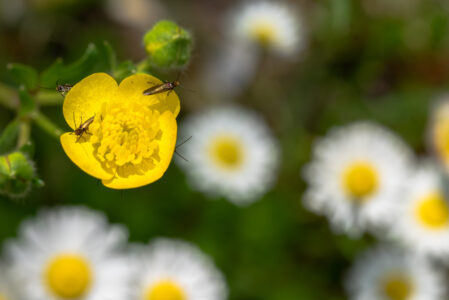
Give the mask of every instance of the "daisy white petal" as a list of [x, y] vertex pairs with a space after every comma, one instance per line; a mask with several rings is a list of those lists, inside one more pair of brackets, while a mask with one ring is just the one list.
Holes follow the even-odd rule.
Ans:
[[248, 43], [255, 44], [284, 56], [294, 54], [304, 45], [304, 31], [300, 16], [290, 7], [280, 3], [265, 1], [252, 1], [247, 3], [232, 14], [230, 24], [233, 37], [244, 43]]
[[0, 264], [0, 300], [19, 300], [19, 288], [16, 282], [13, 280], [12, 275], [8, 268], [5, 264], [1, 263]]
[[409, 173], [412, 155], [405, 143], [387, 129], [370, 122], [360, 122], [334, 129], [324, 138], [318, 141], [313, 150], [312, 162], [307, 165], [304, 170], [304, 176], [309, 186], [303, 198], [305, 205], [311, 210], [319, 214], [326, 215], [336, 231], [348, 233], [349, 235], [356, 236], [368, 229], [377, 229], [389, 224], [395, 216], [400, 204], [400, 198], [404, 183]]
[[275, 180], [279, 161], [279, 152], [277, 144], [263, 120], [255, 113], [234, 107], [212, 109], [195, 115], [186, 120], [182, 127], [184, 137], [192, 137], [192, 139], [182, 147], [182, 154], [189, 161], [176, 160], [186, 172], [194, 187], [212, 196], [224, 196], [236, 204], [244, 205], [256, 200], [271, 188]]
[[428, 255], [435, 258], [449, 258], [449, 203], [443, 186], [442, 177], [437, 167], [427, 161], [417, 170], [413, 177], [408, 180], [408, 186], [404, 197], [405, 201], [394, 222], [390, 229], [390, 234], [405, 246], [421, 255]]
[[227, 290], [225, 281], [221, 273], [215, 266], [212, 260], [204, 254], [196, 247], [186, 242], [162, 238], [159, 238], [150, 243], [150, 245], [137, 250], [135, 258], [137, 272], [132, 300], [219, 300], [227, 298]]
[[384, 246], [379, 246], [361, 254], [356, 260], [354, 265], [347, 276], [345, 284], [351, 300], [434, 300], [443, 299], [445, 291], [445, 279], [440, 270], [430, 264], [429, 261], [419, 256], [411, 255], [397, 249]]
[[23, 285], [24, 293], [27, 300], [62, 300], [66, 299], [89, 300], [113, 299], [122, 300], [128, 297], [128, 286], [131, 270], [128, 266], [128, 259], [120, 253], [125, 245], [127, 234], [126, 230], [119, 226], [110, 226], [104, 215], [82, 207], [71, 207], [43, 211], [35, 218], [27, 220], [22, 224], [19, 238], [8, 242], [5, 247], [5, 253], [11, 266], [13, 273]]

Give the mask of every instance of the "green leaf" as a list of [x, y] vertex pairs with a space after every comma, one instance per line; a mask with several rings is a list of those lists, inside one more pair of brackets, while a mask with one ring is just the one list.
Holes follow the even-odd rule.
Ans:
[[22, 87], [20, 87], [19, 90], [20, 107], [19, 112], [19, 116], [25, 116], [34, 111], [36, 107], [35, 102], [34, 100], [26, 90]]
[[52, 89], [56, 88], [56, 86], [62, 75], [64, 71], [64, 66], [63, 62], [61, 58], [58, 58], [53, 64], [41, 73], [40, 83], [42, 88]]
[[35, 149], [34, 144], [30, 141], [29, 141], [24, 144], [24, 145], [19, 148], [19, 151], [24, 154], [28, 157], [30, 158], [34, 156]]
[[62, 74], [62, 78], [67, 81], [73, 83], [78, 81], [90, 74], [95, 67], [96, 63], [99, 59], [99, 52], [94, 44], [89, 44], [84, 54], [80, 59], [64, 68], [64, 74]]
[[109, 43], [110, 42], [104, 41], [99, 50], [105, 53], [102, 53], [106, 60], [106, 65], [108, 69], [111, 73], [116, 69], [117, 65], [117, 57], [115, 51]]
[[77, 82], [88, 75], [90, 75], [95, 69], [97, 62], [101, 60], [100, 53], [97, 48], [94, 44], [89, 44], [84, 54], [76, 61], [71, 64], [66, 66], [60, 58], [55, 61], [51, 66], [42, 72], [41, 77], [41, 84], [43, 87], [52, 88], [56, 87], [59, 84], [67, 84], [65, 83], [73, 84]]
[[13, 120], [15, 121], [10, 122], [6, 128], [5, 128], [0, 137], [0, 154], [4, 154], [13, 151], [16, 144], [19, 131], [19, 121], [17, 120]]
[[38, 74], [36, 70], [31, 67], [25, 65], [19, 64], [11, 63], [7, 65], [8, 73], [13, 81], [19, 86], [25, 86], [27, 90], [32, 90], [37, 88], [38, 82]]
[[113, 74], [113, 77], [119, 82], [125, 78], [133, 74], [135, 74], [137, 69], [135, 65], [130, 61], [124, 61], [116, 68]]

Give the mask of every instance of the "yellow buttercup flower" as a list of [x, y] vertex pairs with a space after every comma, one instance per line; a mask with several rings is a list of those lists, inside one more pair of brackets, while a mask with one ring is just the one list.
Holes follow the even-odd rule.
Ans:
[[[136, 188], [153, 182], [161, 178], [171, 161], [175, 147], [177, 132], [177, 125], [176, 118], [180, 110], [179, 98], [174, 91], [147, 96], [142, 93], [153, 84], [163, 83], [155, 77], [145, 74], [138, 74], [127, 77], [118, 85], [114, 79], [105, 73], [96, 73], [85, 78], [74, 86], [66, 95], [63, 106], [64, 119], [73, 130], [79, 128], [81, 124], [86, 124], [87, 131], [77, 135], [72, 132], [63, 133], [60, 138], [62, 146], [67, 155], [77, 166], [90, 175], [101, 180], [105, 186], [116, 189]], [[90, 124], [86, 123], [90, 118], [94, 118]]]

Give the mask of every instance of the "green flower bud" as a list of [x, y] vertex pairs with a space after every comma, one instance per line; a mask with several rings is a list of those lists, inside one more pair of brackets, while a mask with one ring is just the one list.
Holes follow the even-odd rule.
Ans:
[[144, 43], [146, 50], [149, 55], [149, 60], [151, 65], [161, 68], [176, 68], [186, 66], [190, 59], [192, 47], [192, 39], [191, 34], [174, 23], [170, 21], [159, 21], [151, 30], [149, 30], [144, 37]]
[[37, 178], [34, 166], [32, 162], [28, 160], [24, 154], [20, 152], [13, 152], [11, 154], [0, 156], [0, 193], [6, 195], [11, 198], [17, 198], [24, 197], [30, 190], [34, 186], [42, 186], [43, 182]]

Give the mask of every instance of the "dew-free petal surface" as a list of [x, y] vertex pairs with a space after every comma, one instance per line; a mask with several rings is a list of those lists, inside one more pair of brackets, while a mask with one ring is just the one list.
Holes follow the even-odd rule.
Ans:
[[162, 131], [161, 140], [159, 146], [159, 152], [160, 162], [152, 169], [142, 175], [132, 175], [126, 178], [118, 177], [103, 180], [103, 184], [107, 187], [115, 189], [125, 189], [134, 188], [146, 185], [155, 181], [162, 177], [169, 165], [171, 161], [175, 147], [177, 132], [177, 126], [176, 119], [171, 112], [167, 111], [160, 116], [160, 127]]
[[153, 86], [164, 83], [156, 77], [146, 74], [136, 74], [126, 78], [120, 83], [119, 92], [121, 99], [126, 99], [126, 101], [136, 101], [143, 105], [147, 105], [154, 109], [158, 110], [162, 113], [166, 111], [171, 111], [175, 117], [179, 114], [180, 108], [180, 101], [175, 91], [165, 92], [152, 95], [144, 95], [143, 91]]
[[110, 101], [116, 98], [118, 93], [118, 84], [112, 77], [105, 73], [95, 73], [85, 78], [73, 86], [64, 99], [63, 108], [64, 117], [67, 123], [73, 130], [83, 122], [100, 112], [102, 105], [105, 101]]
[[75, 165], [76, 165], [82, 170], [92, 176], [103, 180], [113, 178], [113, 173], [108, 173], [102, 166], [100, 162], [95, 158], [93, 154], [94, 148], [90, 142], [83, 142], [83, 137], [78, 141], [78, 136], [70, 133], [65, 133], [60, 137], [60, 141], [65, 152]]

